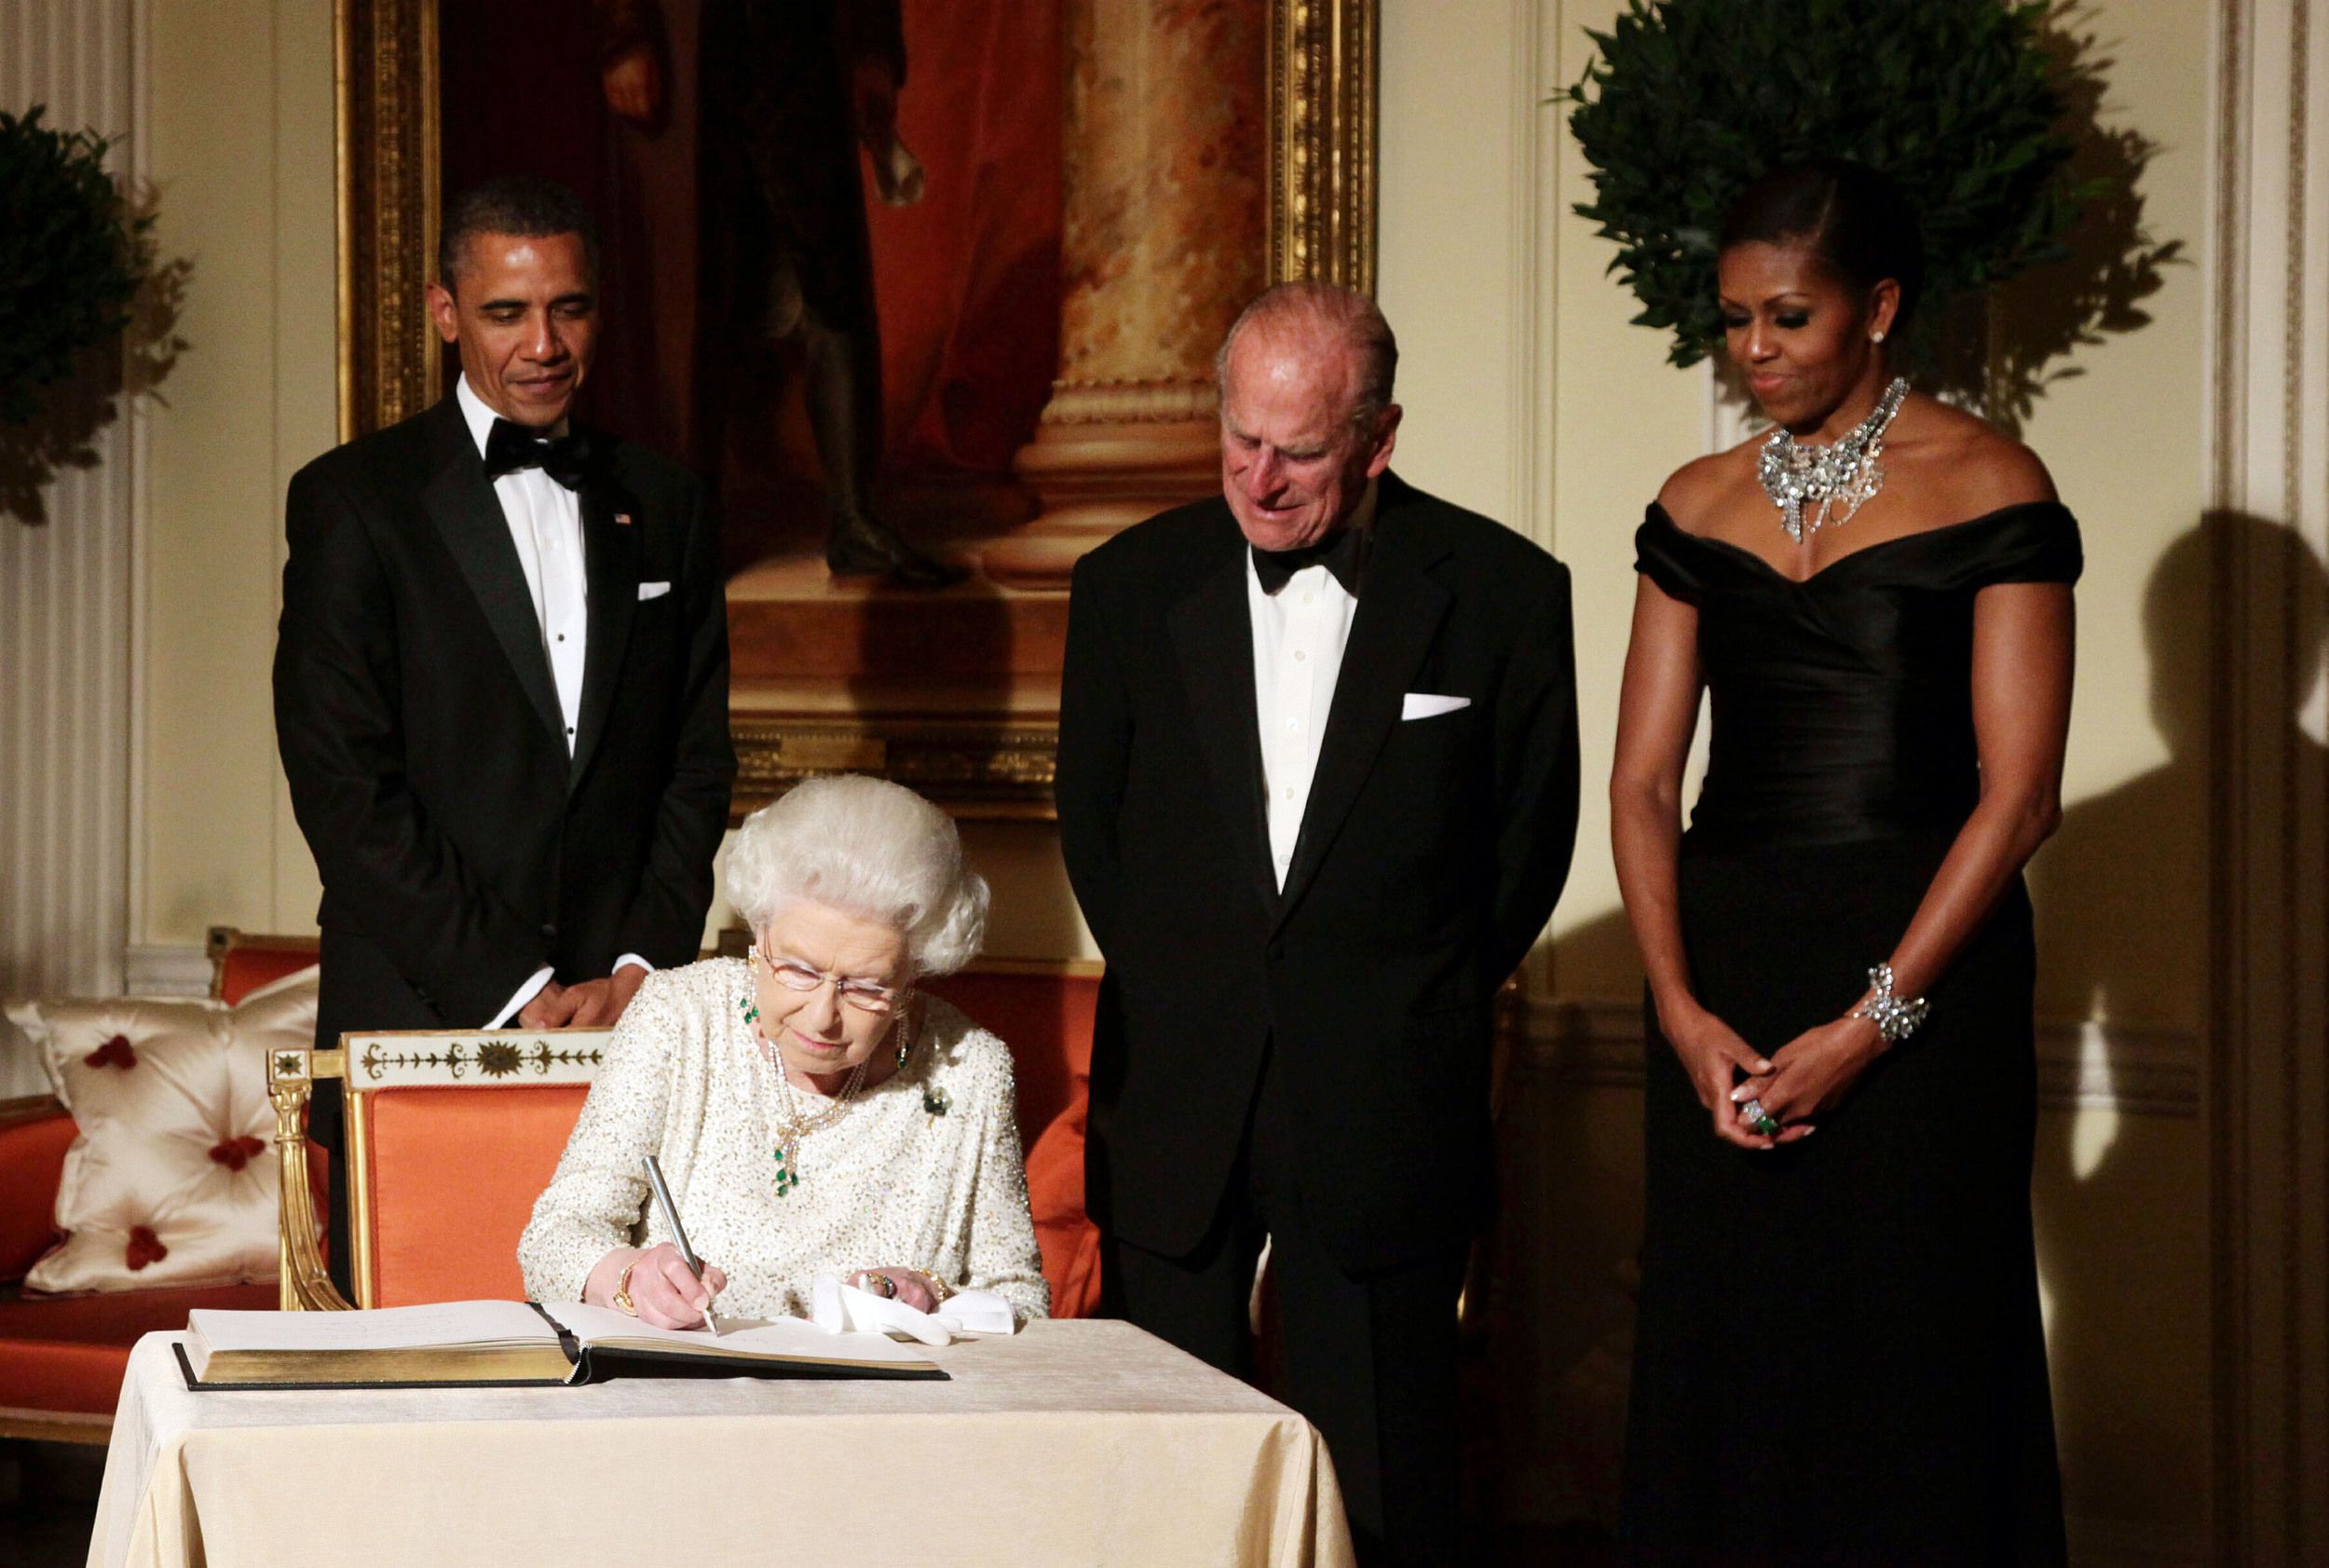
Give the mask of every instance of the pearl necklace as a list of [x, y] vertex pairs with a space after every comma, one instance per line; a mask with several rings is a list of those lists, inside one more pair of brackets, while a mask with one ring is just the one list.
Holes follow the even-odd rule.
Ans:
[[[1780, 509], [1782, 528], [1797, 543], [1825, 525], [1842, 525], [1880, 491], [1886, 475], [1879, 460], [1886, 429], [1898, 413], [1909, 385], [1905, 377], [1893, 378], [1869, 416], [1832, 445], [1819, 447], [1798, 443], [1784, 426], [1775, 430], [1763, 445], [1758, 461], [1758, 478], [1768, 498]], [[1806, 502], [1816, 503], [1818, 509], [1807, 524], [1803, 513]]]

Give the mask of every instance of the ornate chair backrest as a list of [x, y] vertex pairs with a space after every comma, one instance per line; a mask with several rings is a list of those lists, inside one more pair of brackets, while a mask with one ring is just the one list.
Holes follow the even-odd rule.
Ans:
[[346, 1307], [324, 1270], [304, 1176], [303, 1111], [316, 1078], [343, 1080], [355, 1306], [388, 1307], [455, 1300], [525, 1298], [515, 1246], [537, 1198], [548, 1184], [600, 1066], [610, 1030], [458, 1030], [344, 1034], [337, 1051], [277, 1051], [269, 1067], [284, 1184], [281, 1252], [282, 1306], [287, 1310]]

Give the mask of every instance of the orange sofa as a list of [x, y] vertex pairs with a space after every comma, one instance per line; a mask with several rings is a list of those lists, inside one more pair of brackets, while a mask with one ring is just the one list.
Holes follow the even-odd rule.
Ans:
[[[105, 1442], [129, 1348], [146, 1331], [183, 1328], [192, 1308], [273, 1309], [279, 1291], [274, 1282], [199, 1288], [169, 1288], [54, 1298], [23, 1298], [17, 1285], [57, 1238], [52, 1224], [63, 1158], [77, 1131], [71, 1116], [52, 1096], [0, 1102], [0, 1436]], [[314, 943], [292, 941], [252, 946], [224, 931], [211, 934], [212, 996], [231, 1004], [260, 986], [315, 961]]]

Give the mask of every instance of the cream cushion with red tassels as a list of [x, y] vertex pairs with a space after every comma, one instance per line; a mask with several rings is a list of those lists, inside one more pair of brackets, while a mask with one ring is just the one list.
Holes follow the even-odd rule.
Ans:
[[75, 1118], [79, 1133], [64, 1158], [55, 1220], [64, 1237], [25, 1277], [26, 1290], [55, 1294], [265, 1281], [278, 1272], [278, 1176], [273, 1146], [275, 1117], [266, 1094], [266, 1056], [271, 1047], [309, 1045], [317, 1014], [317, 971], [313, 966], [254, 991], [232, 1008], [209, 1001], [110, 1000], [34, 1002], [8, 1008], [8, 1016], [39, 1049], [56, 1094]]

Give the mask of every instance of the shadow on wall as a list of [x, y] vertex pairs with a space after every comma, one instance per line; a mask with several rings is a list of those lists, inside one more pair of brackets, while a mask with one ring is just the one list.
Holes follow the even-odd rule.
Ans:
[[[154, 394], [188, 346], [176, 333], [194, 264], [184, 256], [159, 263], [148, 239], [141, 239], [139, 262], [145, 280], [131, 303], [129, 322], [120, 336], [94, 345], [81, 355], [71, 375], [48, 389], [40, 413], [27, 425], [0, 426], [0, 515], [35, 525], [48, 522], [44, 494], [61, 471], [94, 470], [101, 461], [95, 438], [118, 418], [122, 398]], [[133, 192], [129, 203], [133, 216], [152, 215], [153, 192]]]
[[2197, 1464], [2206, 1435], [2186, 1426], [2206, 1411], [2210, 1335], [2204, 1303], [2192, 1295], [2207, 1275], [2207, 1191], [2185, 1178], [2201, 1168], [2199, 1085], [2203, 1080], [2193, 980], [2206, 972], [2210, 911], [2208, 826], [2216, 724], [2228, 698], [2217, 690], [2213, 650], [2245, 606], [2217, 600], [2217, 563], [2242, 558], [2280, 590], [2272, 612], [2288, 618], [2292, 672], [2270, 755], [2289, 758], [2297, 789], [2323, 790], [2329, 755], [2299, 721], [2318, 679], [2329, 604], [2329, 572], [2301, 536], [2274, 522], [2235, 513], [2211, 513], [2172, 543], [2154, 566], [2142, 601], [2151, 718], [2170, 755], [2162, 764], [2073, 806], [2031, 872], [2040, 961], [2040, 1017], [2085, 1019], [2072, 1113], [2042, 1121], [2034, 1175], [2050, 1346], [2070, 1512], [2102, 1513], [2111, 1479], [2149, 1473], [2172, 1493], [2179, 1480], [2204, 1487]]
[[[2211, 728], [2219, 704], [2211, 684], [2214, 614], [2239, 615], [2239, 606], [2212, 607], [2213, 564], [2235, 555], [2258, 563], [2260, 579], [2284, 585], [2293, 623], [2291, 670], [2306, 673], [2287, 692], [2288, 754], [2318, 778], [2324, 748], [2302, 731], [2300, 716], [2313, 693], [2328, 622], [2329, 574], [2305, 540], [2282, 525], [2238, 513], [2212, 513], [2172, 543], [2154, 566], [2142, 603], [2152, 720], [2169, 751], [2168, 761], [2071, 809], [2032, 875], [2044, 975], [2041, 1011], [2058, 1016], [2155, 1020], [2186, 1011], [2177, 982], [2195, 963], [2194, 944], [2203, 939], [2207, 897], [2204, 834], [2210, 785]], [[2160, 919], [2162, 911], [2191, 911], [2197, 918], [2189, 926]]]
[[2145, 198], [2137, 186], [2159, 145], [2134, 128], [2104, 126], [2108, 71], [2116, 64], [2074, 4], [2055, 13], [2039, 35], [2065, 108], [2062, 128], [2073, 143], [2071, 175], [2091, 191], [2091, 201], [2063, 242], [2065, 254], [1998, 287], [1987, 301], [1986, 320], [1961, 334], [1943, 329], [1942, 341], [1962, 346], [1962, 357], [1943, 356], [1944, 387], [2009, 434], [2018, 436], [2049, 386], [2086, 374], [2081, 368], [2056, 363], [2076, 350], [2146, 326], [2152, 319], [2140, 303], [2160, 289], [2162, 268], [2182, 262], [2183, 240], [2156, 241], [2143, 225]]

